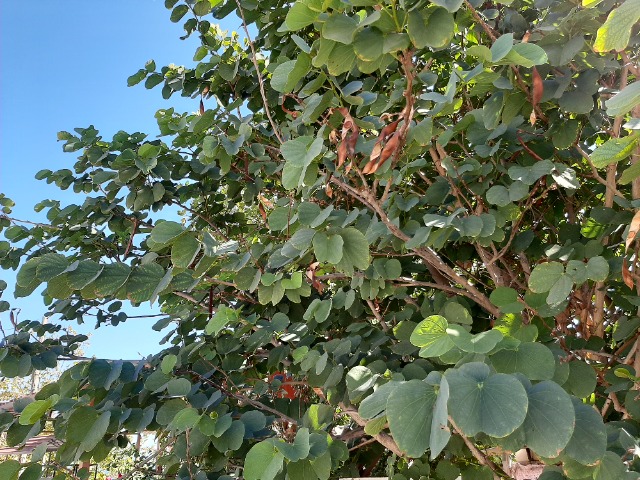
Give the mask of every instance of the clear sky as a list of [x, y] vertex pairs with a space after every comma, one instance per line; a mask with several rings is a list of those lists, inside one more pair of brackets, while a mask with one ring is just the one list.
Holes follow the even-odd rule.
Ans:
[[[63, 0], [38, 0], [27, 2], [16, 0], [0, 0], [1, 43], [0, 72], [0, 191], [16, 201], [13, 217], [31, 220], [43, 219], [33, 212], [33, 205], [45, 198], [55, 198], [67, 203], [79, 203], [83, 199], [69, 190], [62, 192], [55, 187], [34, 179], [34, 174], [41, 169], [73, 168], [75, 154], [64, 154], [55, 136], [58, 131], [94, 125], [106, 139], [119, 130], [157, 134], [154, 112], [173, 105], [179, 111], [196, 111], [199, 101], [174, 97], [167, 101], [162, 99], [159, 88], [147, 91], [143, 85], [127, 88], [126, 79], [153, 58], [159, 68], [170, 63], [190, 65], [198, 42], [197, 36], [181, 42], [182, 24], [172, 24], [163, 1], [157, 0]], [[154, 320], [131, 319], [115, 327], [102, 327], [94, 332], [85, 353], [96, 357], [133, 359], [158, 351], [161, 334], [150, 330]], [[46, 309], [37, 294], [28, 299], [5, 298], [13, 305], [22, 309], [21, 319], [39, 319]], [[0, 269], [0, 275], [12, 291], [15, 276]], [[221, 26], [229, 30], [239, 30], [240, 23], [227, 22]], [[76, 330], [88, 333], [94, 325], [73, 326]], [[6, 328], [8, 315], [2, 312], [0, 318]]]

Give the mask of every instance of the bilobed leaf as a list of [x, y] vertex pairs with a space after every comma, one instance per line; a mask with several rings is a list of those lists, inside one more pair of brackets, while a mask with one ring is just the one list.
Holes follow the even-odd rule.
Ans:
[[111, 415], [111, 411], [103, 411], [91, 425], [85, 425], [86, 430], [79, 447], [85, 451], [92, 451], [103, 438], [107, 431], [109, 424]]
[[621, 138], [611, 138], [594, 150], [590, 157], [592, 162], [596, 168], [603, 168], [610, 164], [619, 162], [632, 154], [635, 147], [640, 136], [638, 132]]
[[38, 280], [36, 276], [37, 268], [40, 262], [42, 257], [34, 257], [25, 262], [18, 272], [16, 277], [16, 281], [17, 285], [23, 287], [27, 287], [34, 283], [39, 284], [41, 280]]
[[604, 24], [598, 29], [594, 47], [595, 52], [606, 52], [611, 50], [620, 51], [624, 50], [628, 45], [632, 30], [634, 26], [640, 19], [640, 0], [625, 0], [625, 2], [611, 11]]
[[553, 261], [551, 262], [543, 263], [535, 267], [531, 273], [529, 280], [529, 287], [533, 293], [546, 293], [552, 288], [564, 273], [564, 268], [562, 264]]
[[513, 42], [514, 38], [512, 33], [505, 33], [499, 37], [493, 44], [490, 49], [491, 53], [491, 62], [497, 62], [501, 60], [512, 50], [513, 46]]
[[562, 274], [557, 280], [551, 288], [547, 297], [547, 304], [552, 306], [560, 304], [565, 301], [567, 297], [571, 292], [573, 288], [573, 281], [571, 277], [566, 274]]
[[153, 241], [159, 244], [168, 244], [177, 237], [184, 232], [184, 227], [179, 223], [171, 221], [164, 221], [157, 224], [156, 225], [151, 232], [150, 236]]
[[450, 386], [449, 412], [452, 417], [463, 433], [469, 436], [473, 436], [480, 432], [499, 438], [507, 436], [522, 424], [526, 415], [528, 404], [528, 397], [522, 383], [512, 376], [504, 374], [497, 374], [491, 375], [488, 365], [481, 363], [474, 362], [465, 364], [458, 368], [448, 370], [445, 374]]
[[308, 428], [304, 427], [299, 429], [292, 444], [281, 440], [279, 441], [273, 441], [273, 443], [277, 449], [287, 460], [295, 462], [307, 458], [310, 452], [310, 436]]
[[503, 60], [509, 63], [529, 68], [538, 65], [544, 65], [548, 60], [547, 55], [544, 49], [537, 45], [530, 43], [516, 43]]
[[67, 273], [67, 280], [69, 287], [75, 290], [80, 290], [95, 280], [101, 273], [103, 269], [103, 266], [91, 260], [86, 260], [79, 263], [75, 269]]
[[284, 456], [279, 451], [272, 442], [267, 441], [263, 441], [254, 445], [249, 451], [246, 456], [244, 465], [243, 476], [246, 480], [273, 480], [283, 467]]
[[361, 416], [366, 419], [370, 419], [375, 417], [386, 411], [387, 403], [390, 393], [401, 383], [396, 381], [390, 381], [378, 387], [372, 394], [368, 396], [360, 403], [358, 411]]
[[588, 397], [595, 389], [597, 380], [595, 371], [593, 367], [582, 361], [578, 360], [573, 360], [568, 363], [569, 367], [569, 376], [563, 387], [576, 396], [580, 398]]
[[505, 187], [501, 185], [493, 185], [486, 193], [486, 198], [488, 203], [502, 207], [506, 206], [511, 202], [509, 194], [509, 190]]
[[[625, 472], [627, 472], [627, 467], [620, 457], [620, 456], [613, 452], [607, 451], [602, 459], [595, 469], [593, 476], [593, 480], [615, 480], [624, 478]], [[633, 475], [636, 479], [637, 476]]]
[[93, 283], [99, 296], [105, 297], [116, 293], [128, 279], [131, 272], [131, 267], [124, 263], [110, 263], [105, 265], [100, 274], [94, 281]]
[[609, 272], [609, 265], [607, 261], [604, 257], [600, 256], [596, 256], [589, 259], [586, 265], [586, 271], [588, 278], [594, 281], [601, 282], [606, 280], [608, 276]]
[[316, 138], [308, 136], [302, 136], [286, 142], [282, 145], [281, 150], [283, 156], [286, 162], [282, 174], [282, 184], [287, 190], [291, 190], [303, 185], [305, 176], [307, 169], [314, 159], [318, 157], [322, 151], [323, 146], [323, 142], [322, 138]]
[[217, 335], [226, 325], [239, 319], [239, 312], [235, 310], [224, 305], [220, 305], [217, 310], [215, 314], [208, 323], [205, 328], [205, 332], [209, 335]]
[[358, 230], [352, 227], [348, 227], [337, 232], [343, 241], [343, 255], [340, 262], [345, 263], [359, 269], [364, 270], [370, 265], [369, 245], [365, 236]]
[[503, 373], [521, 373], [531, 380], [549, 380], [553, 378], [555, 367], [555, 359], [551, 350], [541, 343], [527, 342], [523, 342], [514, 350], [500, 350], [491, 356], [491, 362], [497, 371]]
[[302, 53], [294, 60], [284, 62], [276, 67], [271, 78], [271, 85], [274, 90], [283, 93], [290, 93], [302, 78], [304, 78], [309, 71], [311, 66], [311, 59], [309, 55]]
[[336, 234], [328, 235], [322, 232], [317, 232], [313, 238], [313, 245], [316, 258], [319, 262], [327, 262], [335, 265], [339, 263], [343, 256], [343, 251], [344, 241], [342, 236]]
[[36, 400], [25, 407], [23, 411], [20, 414], [19, 421], [20, 425], [31, 425], [35, 423], [40, 420], [40, 419], [52, 405], [52, 400]]
[[360, 59], [368, 61], [375, 61], [383, 55], [384, 51], [384, 36], [381, 31], [374, 27], [367, 27], [357, 32], [353, 44], [355, 53]]
[[451, 432], [448, 426], [448, 408], [447, 406], [449, 398], [449, 385], [446, 377], [441, 376], [437, 398], [433, 410], [433, 415], [430, 436], [430, 459], [433, 460], [444, 450], [451, 436]]
[[437, 357], [446, 353], [455, 346], [451, 338], [447, 333], [448, 323], [446, 319], [439, 315], [434, 315], [427, 318], [418, 324], [411, 335], [410, 340], [412, 344], [421, 348], [420, 356], [428, 358], [431, 357]]
[[601, 416], [594, 410], [592, 406], [583, 403], [576, 398], [572, 399], [576, 421], [571, 438], [565, 449], [565, 453], [578, 462], [584, 465], [593, 465], [604, 456], [605, 451], [607, 447], [607, 433]]
[[191, 234], [187, 234], [180, 236], [173, 241], [171, 251], [171, 260], [175, 268], [188, 268], [194, 261], [201, 248], [200, 242]]
[[183, 431], [192, 428], [197, 424], [200, 419], [200, 413], [196, 409], [192, 407], [188, 407], [176, 413], [174, 417], [169, 426], [179, 431]]
[[416, 458], [423, 455], [429, 446], [433, 410], [437, 397], [433, 386], [419, 380], [411, 380], [397, 386], [389, 395], [386, 412], [392, 436], [400, 448], [410, 457]]
[[322, 37], [344, 44], [351, 44], [358, 24], [358, 22], [355, 18], [339, 13], [334, 13], [325, 21], [322, 30]]
[[560, 386], [551, 381], [543, 381], [528, 389], [528, 408], [526, 417], [522, 428], [526, 439], [526, 445], [539, 455], [545, 457], [557, 457], [567, 445], [574, 432], [575, 414], [571, 398]]
[[158, 263], [149, 263], [133, 269], [129, 277], [125, 286], [127, 296], [132, 302], [139, 303], [150, 300], [157, 286], [163, 279], [165, 272], [163, 268]]
[[440, 48], [448, 44], [453, 36], [455, 25], [454, 19], [452, 14], [444, 8], [438, 7], [428, 12], [423, 9], [415, 9], [409, 12], [408, 21], [408, 32], [412, 42], [418, 48], [431, 47], [436, 48]]
[[453, 324], [447, 328], [447, 333], [456, 347], [465, 352], [472, 353], [485, 354], [491, 351], [503, 337], [502, 333], [498, 330], [493, 329], [475, 334], [468, 333], [462, 326]]
[[42, 281], [48, 281], [63, 273], [69, 265], [69, 260], [64, 255], [53, 253], [49, 253], [42, 256], [36, 271], [38, 279]]
[[435, 0], [430, 3], [433, 3], [442, 7], [446, 8], [449, 12], [454, 13], [458, 10], [459, 10], [464, 1], [465, 0]]

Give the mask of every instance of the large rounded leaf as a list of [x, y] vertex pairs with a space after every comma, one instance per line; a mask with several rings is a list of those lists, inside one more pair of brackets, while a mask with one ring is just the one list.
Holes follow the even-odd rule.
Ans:
[[502, 350], [491, 356], [491, 361], [494, 367], [498, 372], [505, 373], [521, 373], [531, 380], [549, 380], [553, 378], [555, 367], [555, 359], [550, 349], [540, 343], [526, 342], [519, 345], [516, 350]]
[[392, 436], [400, 448], [410, 457], [416, 458], [422, 456], [429, 447], [433, 410], [437, 397], [434, 386], [419, 380], [412, 380], [398, 386], [390, 393], [387, 404], [387, 416]]
[[528, 406], [528, 397], [523, 385], [515, 377], [504, 374], [490, 374], [490, 369], [486, 364], [475, 362], [462, 365], [459, 369], [451, 369], [446, 372], [446, 377], [449, 383], [450, 390], [449, 413], [465, 435], [473, 436], [480, 432], [499, 438], [507, 436], [522, 424], [525, 418]]
[[607, 442], [607, 435], [602, 418], [594, 408], [581, 402], [581, 401], [573, 397], [572, 401], [575, 412], [575, 426], [573, 434], [565, 449], [565, 453], [572, 458], [582, 464], [587, 465], [594, 465], [602, 458], [605, 453]]
[[523, 426], [527, 445], [540, 456], [554, 458], [558, 456], [570, 440], [574, 431], [575, 415], [571, 397], [556, 383], [549, 381], [544, 381], [533, 386], [528, 391], [529, 408]]
[[439, 315], [434, 315], [428, 317], [417, 325], [410, 337], [410, 341], [413, 345], [423, 348], [420, 352], [420, 356], [425, 357], [437, 357], [446, 353], [455, 346], [452, 340], [447, 333], [448, 322], [445, 318]]

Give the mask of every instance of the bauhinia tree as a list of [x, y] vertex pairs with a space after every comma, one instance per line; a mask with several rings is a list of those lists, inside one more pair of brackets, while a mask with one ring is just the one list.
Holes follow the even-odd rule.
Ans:
[[[103, 458], [132, 432], [155, 431], [161, 445], [154, 460], [162, 477], [183, 479], [310, 480], [377, 474], [399, 479], [505, 479], [514, 474], [505, 454], [527, 447], [546, 466], [540, 479], [640, 479], [640, 284], [636, 237], [640, 224], [640, 73], [639, 0], [514, 0], [497, 3], [474, 0], [206, 0], [166, 2], [173, 22], [183, 22], [187, 34], [201, 37], [193, 68], [147, 64], [128, 81], [194, 99], [195, 114], [162, 109], [156, 113], [161, 138], [123, 131], [106, 140], [93, 126], [59, 134], [65, 150], [79, 156], [72, 169], [39, 171], [38, 178], [78, 193], [78, 203], [66, 205], [52, 198], [38, 204], [50, 223], [33, 225], [11, 217], [11, 201], [4, 197], [2, 268], [18, 270], [15, 296], [28, 297], [44, 287], [44, 313], [55, 314], [56, 324], [24, 320], [3, 341], [0, 370], [8, 378], [55, 366], [83, 338], [64, 334], [39, 343], [36, 339], [64, 321], [96, 316], [98, 325], [127, 321], [121, 302], [158, 305], [164, 315], [153, 328], [168, 330], [160, 353], [137, 363], [96, 359], [78, 364], [24, 405], [19, 416], [0, 415], [8, 443], [16, 446], [50, 426], [63, 444], [54, 457], [64, 479], [64, 465]], [[0, 466], [0, 478], [30, 480], [40, 476], [40, 464], [8, 461]], [[243, 33], [227, 36], [214, 22], [233, 14], [243, 21]]]

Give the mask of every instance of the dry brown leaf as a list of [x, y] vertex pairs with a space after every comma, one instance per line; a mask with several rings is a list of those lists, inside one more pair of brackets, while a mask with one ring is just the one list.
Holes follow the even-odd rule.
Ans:
[[530, 118], [530, 122], [532, 125], [535, 124], [536, 118], [536, 109], [538, 105], [542, 98], [544, 91], [544, 87], [542, 78], [534, 65], [532, 72], [532, 107], [533, 109]]
[[626, 239], [625, 244], [625, 249], [628, 249], [633, 241], [640, 230], [640, 211], [636, 212], [630, 224], [629, 232]]
[[339, 144], [337, 152], [337, 159], [336, 168], [340, 168], [344, 163], [347, 157], [347, 142], [348, 141], [344, 140]]
[[332, 198], [333, 194], [333, 190], [330, 184], [327, 184], [325, 188], [325, 192], [328, 197], [331, 198]]
[[354, 130], [349, 136], [346, 141], [347, 151], [347, 153], [352, 159], [355, 155], [355, 147], [357, 143], [359, 132], [358, 130]]
[[265, 221], [266, 223], [267, 219], [267, 214], [265, 209], [262, 203], [261, 204], [260, 202], [258, 206], [260, 214], [264, 222]]
[[622, 275], [624, 283], [631, 289], [633, 289], [634, 285], [633, 277], [629, 269], [627, 260], [626, 257], [623, 261], [622, 271]]
[[199, 108], [199, 113], [202, 117], [203, 114], [204, 116], [205, 110], [204, 104], [202, 99], [200, 99]]

